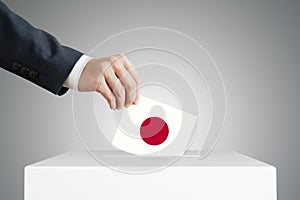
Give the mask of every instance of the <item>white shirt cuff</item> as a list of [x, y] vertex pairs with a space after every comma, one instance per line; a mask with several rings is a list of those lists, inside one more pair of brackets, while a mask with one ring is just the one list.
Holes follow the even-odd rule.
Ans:
[[71, 72], [65, 81], [63, 85], [65, 87], [67, 87], [71, 89], [79, 91], [78, 90], [78, 88], [79, 80], [81, 76], [82, 72], [86, 65], [92, 58], [86, 55], [82, 55], [78, 60], [74, 66]]

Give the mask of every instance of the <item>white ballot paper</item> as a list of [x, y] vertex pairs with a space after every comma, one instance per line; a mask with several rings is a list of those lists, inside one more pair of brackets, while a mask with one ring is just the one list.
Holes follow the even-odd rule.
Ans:
[[[114, 136], [112, 143], [114, 147], [132, 154], [140, 155], [167, 156], [179, 156], [183, 154], [186, 148], [195, 126], [197, 117], [194, 115], [183, 111], [177, 108], [167, 105], [163, 103], [141, 95], [138, 105], [130, 106], [127, 110], [123, 112], [118, 123], [118, 127]], [[141, 124], [149, 117], [159, 117], [165, 121], [169, 130], [167, 138], [160, 145], [151, 145], [145, 142], [141, 136], [140, 131]]]

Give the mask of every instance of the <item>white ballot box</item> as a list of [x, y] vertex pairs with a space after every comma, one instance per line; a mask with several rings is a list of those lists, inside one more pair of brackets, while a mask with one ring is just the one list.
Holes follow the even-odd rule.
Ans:
[[[188, 153], [181, 158], [172, 165], [164, 169], [154, 173], [142, 174], [131, 174], [118, 172], [100, 164], [89, 154], [85, 152], [69, 153], [63, 154], [25, 167], [25, 185], [24, 191], [25, 200], [121, 200], [184, 200], [218, 200], [224, 199], [233, 200], [277, 200], [276, 168], [272, 166], [239, 153], [228, 151], [216, 151], [211, 154], [204, 160], [199, 159], [194, 153]], [[155, 162], [155, 158], [137, 158], [140, 163], [146, 163]], [[125, 156], [121, 154], [112, 153], [110, 159], [123, 160]], [[139, 167], [142, 165], [130, 166], [133, 167]]]

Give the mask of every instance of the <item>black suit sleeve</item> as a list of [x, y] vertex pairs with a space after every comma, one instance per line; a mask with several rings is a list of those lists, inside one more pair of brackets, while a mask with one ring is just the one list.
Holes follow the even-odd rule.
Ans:
[[68, 89], [63, 87], [63, 84], [77, 61], [81, 57], [82, 53], [68, 47], [63, 46], [51, 35], [43, 31], [32, 26], [22, 18], [14, 13], [0, 0], [0, 66], [5, 69], [30, 81], [42, 87], [55, 94], [60, 95], [66, 93]]

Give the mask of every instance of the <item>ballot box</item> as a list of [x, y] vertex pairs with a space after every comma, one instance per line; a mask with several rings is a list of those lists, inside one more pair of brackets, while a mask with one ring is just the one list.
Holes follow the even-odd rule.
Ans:
[[[25, 200], [117, 200], [125, 199], [126, 200], [181, 200], [185, 199], [192, 200], [215, 200], [219, 199], [242, 200], [277, 200], [276, 168], [270, 165], [233, 151], [214, 151], [205, 159], [200, 159], [195, 152], [188, 152], [170, 166], [152, 173], [144, 173], [140, 174], [124, 173], [110, 168], [100, 163], [96, 160], [87, 152], [72, 152], [63, 154], [29, 165], [25, 167], [24, 190], [24, 194]], [[132, 168], [137, 167], [141, 167], [141, 163], [155, 165], [155, 158], [130, 158], [129, 162], [125, 155], [114, 152], [107, 154], [109, 159], [124, 160], [124, 164]], [[139, 163], [135, 164], [128, 165], [128, 163]], [[138, 159], [134, 162], [130, 159]], [[123, 162], [116, 162], [121, 165]]]

